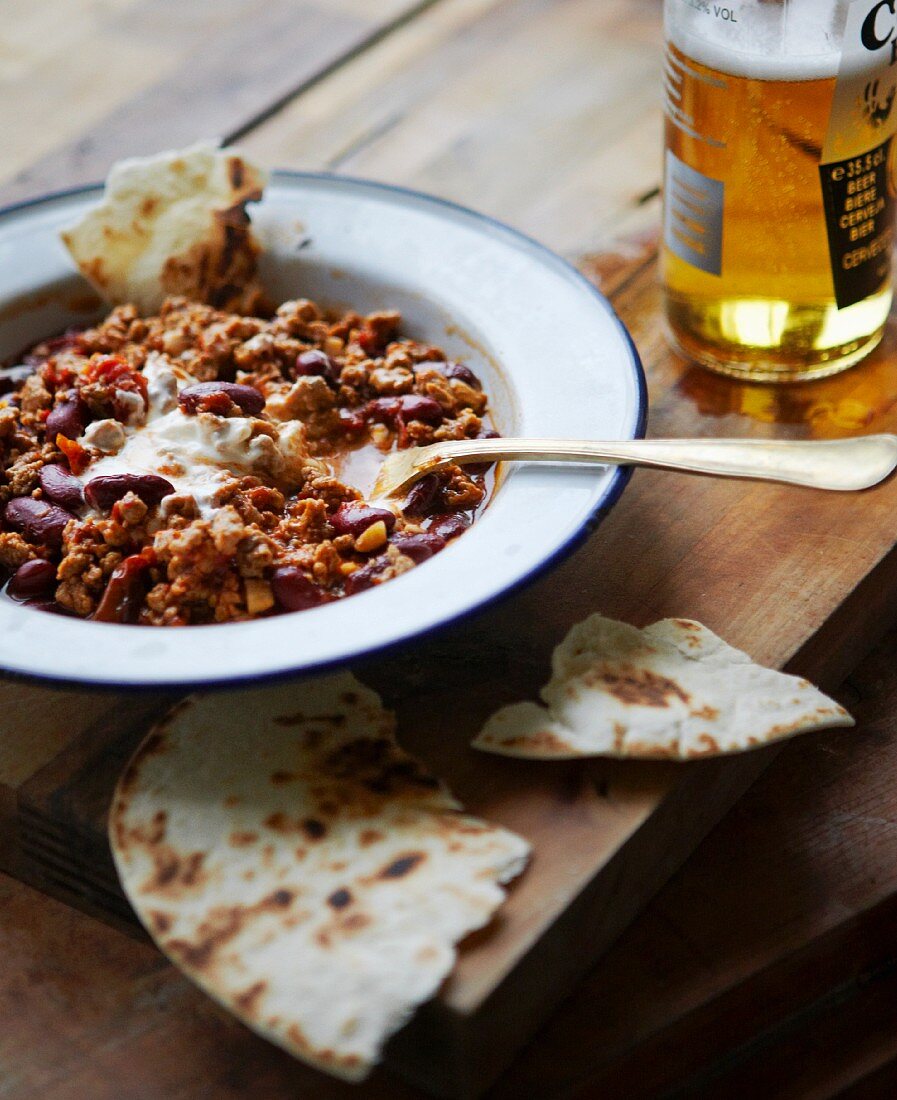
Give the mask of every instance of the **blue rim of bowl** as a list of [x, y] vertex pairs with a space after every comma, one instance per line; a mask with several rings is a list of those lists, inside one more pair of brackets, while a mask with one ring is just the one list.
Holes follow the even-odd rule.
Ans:
[[[49, 687], [114, 693], [119, 692], [170, 694], [186, 691], [211, 691], [261, 685], [326, 673], [379, 656], [386, 656], [415, 641], [422, 641], [484, 613], [530, 585], [571, 554], [593, 533], [618, 501], [632, 474], [632, 467], [618, 467], [601, 499], [575, 532], [527, 574], [471, 607], [392, 641], [328, 661], [270, 672], [234, 676], [221, 680], [188, 680], [155, 684], [142, 682], [77, 680], [0, 668], [0, 676], [6, 679]], [[571, 263], [534, 238], [496, 218], [447, 199], [399, 185], [336, 173], [276, 169], [271, 172], [271, 181], [294, 180], [354, 185], [408, 197], [429, 205], [443, 208], [462, 214], [526, 245], [529, 251], [547, 259], [569, 278], [583, 286], [609, 315], [629, 352], [637, 390], [637, 407], [633, 438], [644, 438], [648, 420], [648, 395], [646, 377], [640, 355], [629, 332], [606, 297]], [[40, 196], [0, 206], [0, 217], [57, 200], [103, 190], [103, 183], [89, 183], [46, 193]]]

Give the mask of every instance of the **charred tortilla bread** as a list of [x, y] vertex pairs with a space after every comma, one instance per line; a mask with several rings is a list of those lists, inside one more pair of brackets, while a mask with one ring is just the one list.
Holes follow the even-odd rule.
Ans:
[[454, 964], [456, 942], [487, 923], [505, 897], [501, 885], [520, 873], [530, 851], [524, 839], [466, 815], [444, 786], [395, 743], [392, 718], [375, 694], [346, 673], [295, 685], [188, 700], [146, 738], [120, 780], [110, 818], [110, 836], [117, 868], [129, 900], [161, 949], [209, 994], [256, 1031], [312, 1065], [346, 1079], [361, 1080], [377, 1060], [384, 1041], [406, 1021], [417, 1006], [434, 995]]
[[267, 174], [233, 150], [220, 150], [210, 143], [200, 143], [188, 149], [121, 161], [110, 170], [102, 202], [60, 235], [82, 273], [111, 304], [134, 303], [143, 314], [156, 313], [167, 296], [181, 296], [223, 308], [246, 306], [259, 291], [255, 283], [258, 249], [250, 228], [245, 204], [261, 198]]
[[689, 759], [742, 751], [806, 731], [855, 724], [846, 711], [805, 680], [760, 666], [699, 623], [680, 619], [664, 619], [642, 630], [595, 614], [573, 628], [553, 654], [551, 681], [540, 691], [544, 706], [528, 701], [501, 708], [487, 722], [472, 744], [476, 748], [503, 755], [539, 759], [561, 759], [596, 756]]

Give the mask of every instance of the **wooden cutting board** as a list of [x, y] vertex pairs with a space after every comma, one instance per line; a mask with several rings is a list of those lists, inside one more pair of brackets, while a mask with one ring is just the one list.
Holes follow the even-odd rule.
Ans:
[[[772, 757], [774, 748], [726, 760], [687, 764], [517, 762], [473, 752], [467, 744], [485, 715], [506, 701], [533, 696], [547, 675], [550, 651], [573, 623], [596, 610], [642, 625], [668, 615], [696, 617], [762, 662], [802, 673], [832, 690], [885, 630], [897, 608], [897, 555], [892, 553], [897, 481], [854, 497], [638, 470], [620, 503], [585, 546], [552, 573], [499, 607], [396, 656], [361, 664], [354, 670], [398, 711], [401, 739], [442, 777], [470, 810], [518, 831], [533, 843], [535, 858], [493, 925], [464, 944], [458, 966], [439, 997], [388, 1045], [388, 1064], [435, 1093], [466, 1097], [480, 1092]], [[135, 931], [132, 915], [117, 885], [105, 838], [105, 817], [114, 783], [130, 753], [173, 697], [66, 692], [6, 682], [0, 686], [4, 733], [0, 744], [0, 868], [127, 930]], [[897, 428], [897, 322], [868, 363], [840, 377], [794, 389], [739, 385], [689, 368], [667, 349], [660, 316], [655, 241], [650, 235], [583, 263], [584, 270], [611, 295], [643, 355], [651, 391], [650, 435], [830, 437]]]

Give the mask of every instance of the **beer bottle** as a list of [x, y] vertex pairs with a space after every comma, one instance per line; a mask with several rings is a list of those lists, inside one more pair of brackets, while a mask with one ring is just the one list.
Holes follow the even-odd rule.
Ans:
[[892, 140], [897, 123], [897, 0], [665, 0], [665, 153], [662, 269], [668, 322], [673, 339], [687, 357], [724, 374], [764, 381], [791, 381], [833, 374], [857, 362], [879, 342], [890, 307], [895, 170]]

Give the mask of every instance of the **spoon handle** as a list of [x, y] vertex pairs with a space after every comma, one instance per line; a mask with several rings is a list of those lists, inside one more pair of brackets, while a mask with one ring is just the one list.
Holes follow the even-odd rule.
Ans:
[[614, 442], [503, 438], [455, 441], [435, 444], [423, 449], [416, 464], [421, 473], [451, 463], [480, 462], [487, 460], [518, 460], [552, 463], [573, 462], [651, 467], [695, 473], [783, 482], [822, 489], [846, 491], [865, 489], [885, 479], [897, 466], [897, 435], [879, 434], [844, 439], [815, 441], [792, 441], [749, 439], [642, 439]]

